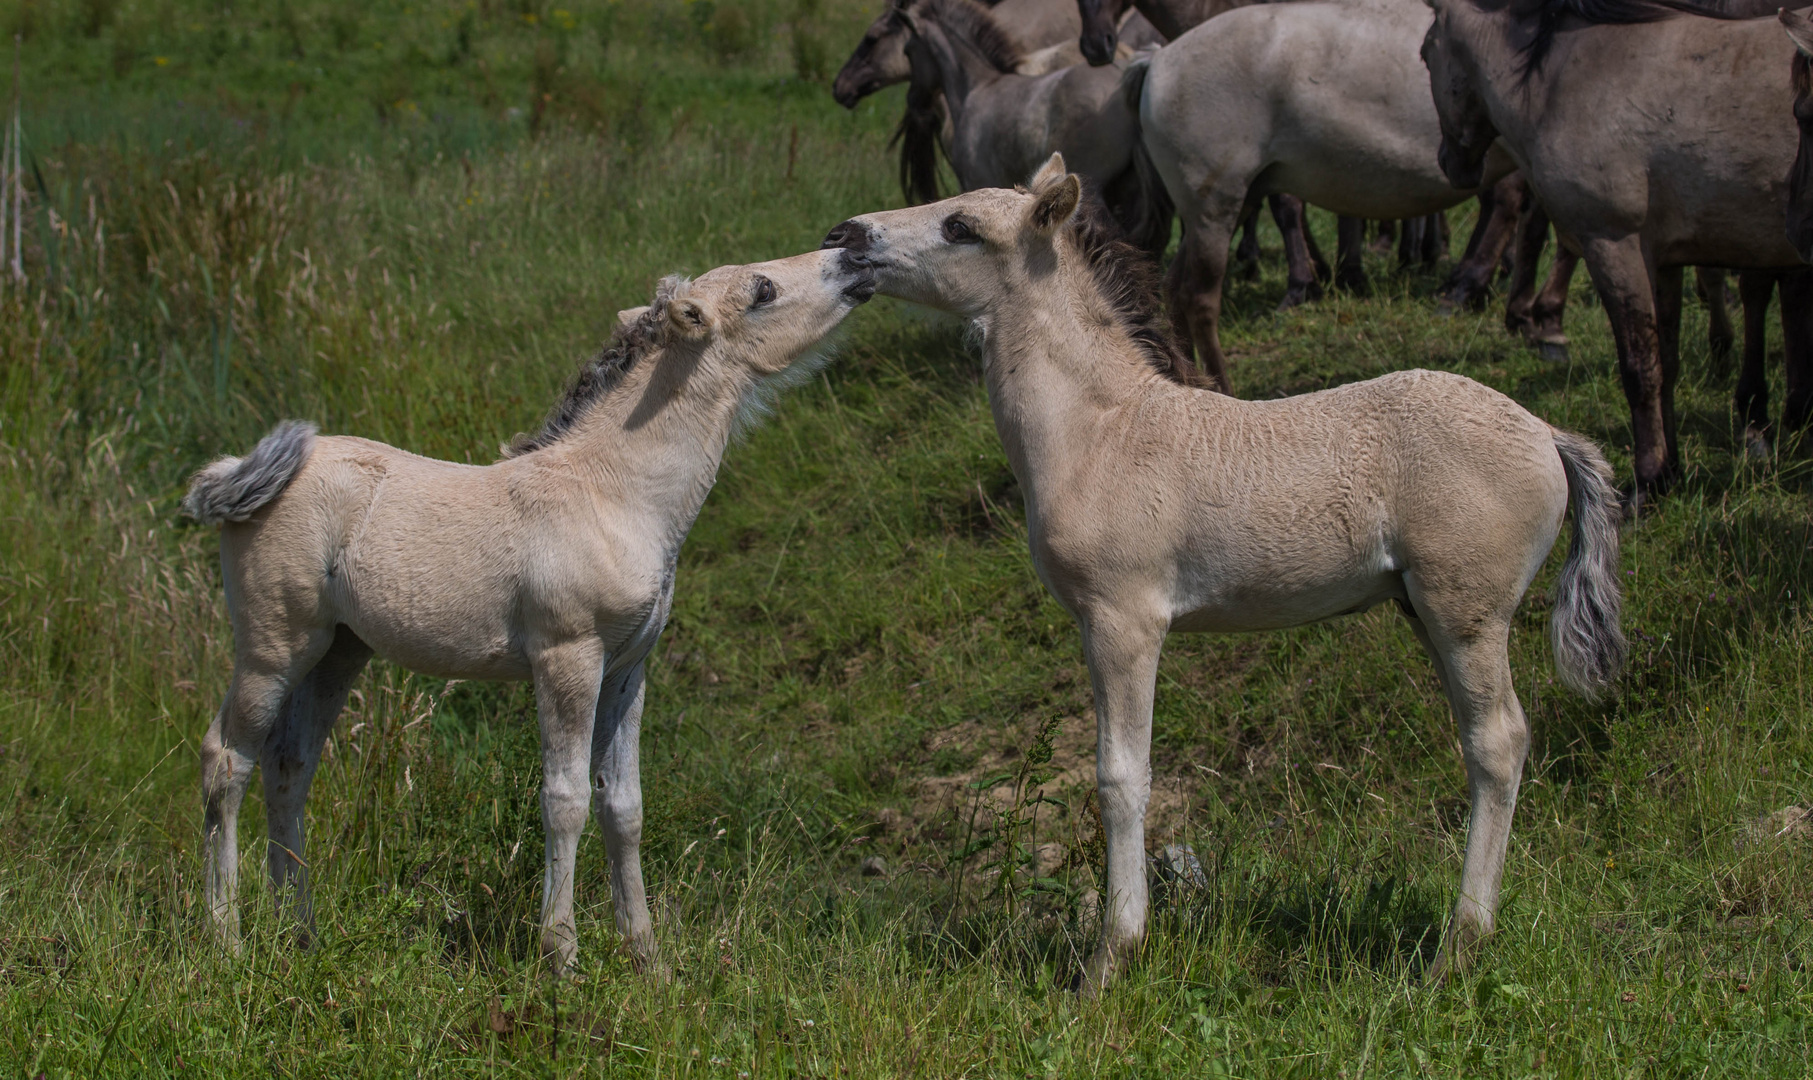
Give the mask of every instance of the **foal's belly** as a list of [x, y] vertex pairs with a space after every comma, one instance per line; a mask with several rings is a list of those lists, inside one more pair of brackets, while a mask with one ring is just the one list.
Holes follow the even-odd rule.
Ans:
[[1236, 586], [1215, 588], [1182, 598], [1181, 613], [1173, 618], [1171, 629], [1180, 632], [1228, 633], [1286, 629], [1364, 610], [1384, 601], [1406, 598], [1401, 574], [1383, 570], [1338, 580], [1243, 582]]
[[383, 658], [411, 670], [436, 677], [483, 680], [520, 681], [531, 677], [531, 669], [525, 652], [502, 622], [484, 618], [462, 618], [456, 613], [437, 613], [406, 620], [396, 619], [391, 612], [354, 612], [341, 620]]

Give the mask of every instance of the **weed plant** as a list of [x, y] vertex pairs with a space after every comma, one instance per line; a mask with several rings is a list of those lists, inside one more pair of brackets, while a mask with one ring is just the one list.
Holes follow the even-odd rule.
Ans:
[[[652, 665], [644, 740], [647, 868], [672, 985], [637, 978], [615, 952], [603, 845], [589, 833], [580, 853], [581, 979], [550, 982], [533, 949], [541, 859], [534, 710], [527, 687], [435, 681], [375, 663], [356, 689], [315, 785], [308, 830], [320, 942], [297, 952], [261, 886], [262, 817], [256, 784], [245, 810], [247, 949], [234, 959], [214, 948], [200, 903], [197, 747], [231, 668], [213, 537], [176, 517], [186, 474], [292, 415], [438, 457], [481, 462], [540, 416], [622, 307], [645, 303], [659, 275], [804, 251], [849, 213], [899, 203], [887, 146], [898, 90], [844, 113], [819, 83], [872, 13], [852, 0], [374, 3], [0, 0], [0, 23], [23, 36], [31, 189], [26, 285], [0, 289], [0, 1069], [22, 1076], [193, 1075], [1190, 1076], [1807, 1076], [1810, 847], [1756, 821], [1813, 799], [1808, 709], [1809, 464], [1795, 437], [1768, 463], [1746, 459], [1698, 307], [1689, 304], [1681, 414], [1687, 477], [1624, 537], [1630, 671], [1615, 696], [1593, 705], [1559, 692], [1544, 640], [1553, 561], [1522, 610], [1512, 662], [1535, 738], [1509, 857], [1501, 928], [1466, 974], [1441, 988], [1420, 983], [1458, 877], [1467, 803], [1453, 724], [1426, 658], [1389, 609], [1269, 637], [1173, 638], [1159, 673], [1151, 844], [1190, 844], [1207, 884], [1164, 889], [1147, 949], [1109, 996], [1085, 1003], [1064, 991], [1089, 940], [1101, 846], [1089, 792], [1092, 716], [1075, 627], [1031, 573], [1019, 502], [961, 326], [883, 299], [853, 317], [835, 363], [732, 451], [683, 556], [673, 619]], [[1415, 365], [1460, 371], [1601, 442], [1628, 476], [1628, 427], [1602, 312], [1576, 287], [1570, 364], [1546, 364], [1505, 338], [1497, 313], [1436, 315], [1433, 278], [1371, 259], [1375, 293], [1274, 314], [1284, 283], [1272, 233], [1263, 277], [1231, 286], [1226, 331], [1239, 390], [1252, 398], [1301, 392]]]

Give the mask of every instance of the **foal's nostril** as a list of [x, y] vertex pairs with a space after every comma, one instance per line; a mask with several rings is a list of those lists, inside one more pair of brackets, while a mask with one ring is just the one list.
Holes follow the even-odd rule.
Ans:
[[842, 248], [847, 251], [860, 252], [867, 251], [871, 245], [871, 236], [867, 226], [851, 218], [832, 228], [827, 234], [821, 245], [825, 249]]

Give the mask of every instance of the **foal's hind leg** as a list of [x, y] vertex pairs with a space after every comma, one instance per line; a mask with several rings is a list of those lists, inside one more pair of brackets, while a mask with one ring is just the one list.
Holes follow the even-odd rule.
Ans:
[[1470, 621], [1426, 617], [1431, 600], [1413, 593], [1412, 602], [1419, 614], [1410, 621], [1436, 666], [1457, 719], [1470, 788], [1471, 814], [1460, 894], [1436, 962], [1427, 975], [1432, 982], [1445, 978], [1465, 957], [1469, 944], [1493, 930], [1504, 862], [1529, 736], [1524, 714], [1514, 692], [1507, 654], [1508, 621], [1494, 618], [1464, 634], [1456, 631]]
[[628, 673], [613, 676], [600, 695], [591, 746], [592, 807], [605, 839], [610, 862], [615, 921], [635, 969], [667, 976], [659, 957], [638, 854], [644, 816], [639, 773], [639, 732], [645, 697], [644, 666], [639, 662]]
[[304, 859], [304, 814], [307, 797], [324, 745], [352, 685], [371, 655], [371, 649], [346, 626], [339, 626], [327, 653], [287, 696], [279, 721], [264, 745], [261, 757], [269, 839], [267, 857], [270, 876], [280, 913], [288, 900], [293, 903], [293, 915], [299, 926], [299, 943], [307, 947], [312, 936], [313, 924], [308, 865]]
[[208, 909], [225, 946], [237, 952], [239, 938], [239, 920], [235, 902], [237, 887], [237, 815], [253, 770], [277, 721], [290, 687], [329, 649], [332, 630], [306, 632], [285, 655], [276, 649], [241, 649], [224, 703], [202, 740], [200, 758], [204, 807], [204, 894]]

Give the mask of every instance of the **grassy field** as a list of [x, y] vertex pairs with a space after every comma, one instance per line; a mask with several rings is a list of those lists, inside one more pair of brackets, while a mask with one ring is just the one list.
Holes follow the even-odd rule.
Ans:
[[[1534, 732], [1498, 933], [1465, 977], [1433, 990], [1420, 982], [1459, 875], [1466, 792], [1452, 722], [1428, 662], [1391, 610], [1268, 637], [1173, 639], [1159, 676], [1151, 842], [1192, 844], [1208, 885], [1165, 891], [1147, 950], [1111, 995], [1087, 1004], [1062, 991], [1087, 943], [1096, 862], [1089, 697], [1075, 629], [1030, 572], [1019, 502], [961, 326], [881, 299], [852, 317], [835, 363], [732, 451], [683, 556], [674, 616], [652, 669], [643, 751], [648, 805], [645, 862], [674, 983], [640, 980], [615, 953], [603, 846], [592, 832], [581, 845], [581, 979], [549, 982], [532, 947], [541, 857], [533, 703], [526, 687], [438, 682], [377, 663], [360, 684], [316, 785], [309, 830], [321, 943], [293, 952], [260, 885], [263, 817], [256, 785], [243, 815], [248, 949], [235, 960], [213, 948], [200, 904], [197, 743], [225, 686], [231, 651], [211, 536], [175, 514], [187, 473], [293, 415], [439, 457], [486, 462], [512, 433], [532, 428], [620, 308], [645, 302], [658, 275], [803, 251], [848, 214], [900, 203], [888, 149], [898, 90], [844, 113], [822, 84], [872, 13], [856, 0], [660, 0], [202, 4], [191, 0], [0, 0], [0, 30], [22, 36], [31, 187], [26, 286], [0, 286], [0, 1065], [7, 1075], [1347, 1076], [1806, 1076], [1813, 993], [1809, 847], [1755, 823], [1813, 798], [1807, 662], [1811, 468], [1797, 441], [1767, 465], [1746, 460], [1691, 302], [1682, 415], [1689, 476], [1624, 538], [1631, 671], [1613, 699], [1590, 706], [1555, 687], [1543, 632], [1550, 566], [1522, 613], [1512, 661]], [[1374, 261], [1375, 293], [1274, 315], [1283, 279], [1272, 233], [1267, 274], [1229, 294], [1235, 378], [1246, 396], [1290, 394], [1414, 365], [1460, 371], [1603, 443], [1628, 476], [1628, 429], [1602, 312], [1576, 288], [1570, 365], [1545, 364], [1504, 337], [1497, 313], [1436, 317], [1433, 278]]]

